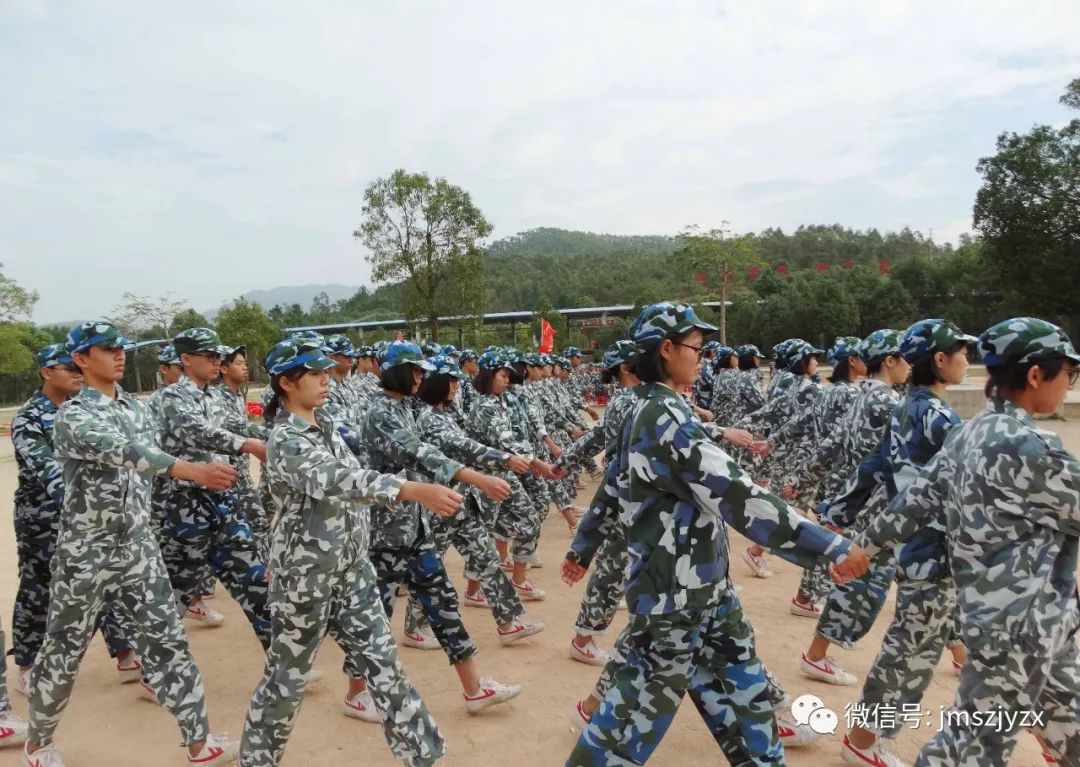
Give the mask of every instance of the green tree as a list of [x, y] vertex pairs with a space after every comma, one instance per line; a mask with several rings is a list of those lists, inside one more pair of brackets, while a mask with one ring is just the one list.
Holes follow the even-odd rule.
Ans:
[[389, 177], [376, 180], [365, 189], [362, 224], [353, 233], [368, 249], [367, 259], [373, 268], [372, 277], [377, 282], [404, 280], [407, 290], [407, 313], [409, 318], [421, 318], [427, 321], [432, 338], [439, 340], [439, 314], [481, 313], [485, 292], [483, 280], [483, 255], [479, 243], [491, 233], [492, 227], [465, 191], [441, 178], [432, 179], [425, 173], [410, 174], [400, 168]]
[[254, 377], [270, 349], [282, 336], [284, 331], [268, 315], [258, 303], [249, 301], [241, 297], [235, 300], [231, 306], [222, 309], [217, 320], [217, 330], [223, 342], [233, 346], [243, 345], [247, 347], [247, 361]]
[[721, 304], [720, 313], [720, 342], [726, 345], [727, 329], [727, 303], [729, 296], [739, 291], [745, 283], [747, 270], [753, 266], [765, 266], [765, 261], [755, 252], [752, 236], [733, 236], [725, 220], [719, 228], [703, 231], [697, 226], [690, 226], [677, 236], [682, 246], [671, 256], [676, 263], [691, 271], [705, 273], [718, 293]]
[[[997, 154], [980, 159], [977, 168], [984, 179], [974, 205], [974, 224], [983, 236], [991, 273], [1029, 309], [1064, 323], [1074, 334], [1080, 329], [1080, 304], [1075, 297], [1080, 293], [1080, 119], [1074, 119], [1059, 128], [1039, 124], [1026, 134], [1004, 133], [997, 138]], [[1068, 107], [1080, 110], [1080, 79], [1072, 81], [1060, 101]]]
[[283, 328], [296, 327], [315, 324], [304, 311], [300, 304], [294, 303], [286, 306], [278, 305], [271, 308], [268, 312], [268, 316], [278, 325]]
[[[21, 317], [29, 317], [39, 297], [38, 293], [34, 291], [28, 291], [21, 287], [17, 283], [0, 272], [0, 322], [11, 322]], [[0, 263], [0, 269], [4, 265]]]
[[190, 308], [182, 310], [175, 315], [169, 328], [169, 332], [170, 338], [185, 330], [200, 327], [211, 327], [211, 323], [200, 313]]
[[26, 336], [25, 326], [13, 323], [0, 323], [0, 374], [11, 375], [25, 372], [34, 368], [34, 352], [25, 344]]

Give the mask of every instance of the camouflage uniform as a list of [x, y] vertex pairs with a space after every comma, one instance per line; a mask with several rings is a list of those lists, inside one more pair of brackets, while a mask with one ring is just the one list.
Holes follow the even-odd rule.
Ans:
[[[199, 742], [209, 736], [203, 682], [188, 650], [187, 640], [173, 601], [173, 592], [150, 524], [148, 477], [167, 475], [176, 459], [154, 447], [155, 429], [149, 410], [140, 400], [117, 387], [114, 400], [86, 386], [58, 412], [54, 429], [55, 452], [61, 463], [65, 488], [62, 522], [53, 559], [49, 614], [45, 639], [35, 662], [30, 681], [30, 742], [48, 746], [71, 693], [79, 665], [94, 630], [94, 623], [103, 606], [109, 603], [129, 631], [128, 638], [142, 663], [145, 681], [158, 692], [160, 702], [178, 721], [184, 746]], [[87, 323], [69, 333], [68, 350], [81, 351], [93, 345], [119, 347], [126, 342], [106, 323]]]
[[[550, 459], [550, 453], [542, 438], [547, 435], [542, 420], [538, 428], [535, 416], [520, 395], [521, 386], [513, 386], [500, 396], [507, 402], [514, 440], [533, 446], [526, 455], [546, 461]], [[543, 523], [547, 516], [552, 498], [548, 482], [530, 472], [519, 479], [532, 508], [533, 534], [530, 538], [524, 538], [515, 541], [514, 561], [531, 561], [535, 560]], [[496, 444], [488, 442], [484, 444]]]
[[[169, 492], [168, 477], [152, 477], [151, 482], [151, 500], [152, 528], [156, 531], [160, 530], [164, 523], [165, 513], [165, 503]], [[147, 399], [146, 403], [150, 410], [156, 427], [157, 440], [156, 444], [160, 447], [160, 439], [164, 432], [165, 424], [162, 403], [165, 386], [158, 386]], [[173, 365], [180, 366], [180, 361], [174, 347], [171, 343], [162, 347], [157, 354], [157, 360], [162, 365]]]
[[[251, 473], [251, 459], [247, 454], [230, 455], [230, 463], [237, 469], [238, 481], [231, 490], [235, 498], [235, 506], [242, 512], [250, 527], [255, 538], [261, 558], [265, 561], [269, 555], [270, 519], [263, 507]], [[245, 395], [239, 391], [233, 391], [224, 385], [210, 389], [217, 396], [229, 420], [236, 419], [246, 423], [249, 419]], [[265, 431], [252, 429], [249, 433], [263, 435]]]
[[[232, 491], [218, 492], [198, 487], [192, 482], [170, 479], [165, 524], [161, 533], [161, 551], [179, 602], [186, 607], [201, 595], [207, 565], [242, 608], [265, 649], [270, 639], [270, 620], [267, 604], [266, 565], [260, 556], [254, 535]], [[195, 462], [228, 461], [239, 454], [247, 438], [265, 436], [265, 429], [221, 407], [210, 388], [200, 389], [188, 376], [165, 390], [162, 406], [166, 424], [161, 447], [171, 454]], [[218, 349], [221, 343], [213, 331], [197, 328], [183, 333], [174, 340], [178, 353], [187, 353], [186, 348]]]
[[[431, 532], [427, 513], [415, 501], [391, 506], [380, 503], [373, 506], [371, 557], [377, 573], [380, 593], [387, 615], [391, 617], [399, 585], [406, 584], [411, 594], [420, 604], [435, 635], [453, 665], [475, 656], [476, 649], [463, 624], [459, 610], [458, 595], [446, 572]], [[448, 485], [464, 466], [421, 440], [415, 420], [405, 404], [385, 394], [373, 402], [363, 424], [363, 438], [372, 469], [384, 473], [404, 471], [407, 479]], [[415, 364], [426, 369], [430, 367], [413, 343], [395, 342], [388, 350], [384, 370], [395, 364]]]
[[[13, 610], [12, 629], [13, 654], [17, 665], [24, 668], [32, 665], [44, 639], [47, 623], [51, 577], [50, 564], [55, 552], [61, 521], [64, 493], [64, 479], [53, 448], [53, 429], [58, 407], [39, 389], [21, 408], [11, 422], [11, 436], [18, 468], [18, 482], [14, 499], [14, 524], [18, 558], [19, 584]], [[116, 619], [111, 612], [103, 612], [97, 623], [112, 657], [131, 649]]]
[[241, 750], [243, 767], [269, 767], [279, 764], [304, 695], [305, 681], [323, 637], [329, 632], [347, 654], [347, 668], [353, 676], [364, 676], [380, 714], [385, 737], [394, 755], [407, 765], [432, 765], [445, 753], [444, 741], [421, 698], [400, 666], [389, 623], [378, 597], [375, 571], [367, 557], [369, 514], [363, 502], [393, 503], [405, 479], [399, 476], [383, 475], [363, 469], [345, 446], [331, 420], [310, 424], [287, 412], [281, 412], [269, 440], [266, 472], [281, 515], [274, 531], [270, 607], [274, 625], [264, 675], [255, 690], [245, 722]]
[[721, 376], [714, 382], [713, 400], [709, 407], [715, 418], [715, 422], [725, 424], [735, 424], [753, 412], [758, 410], [765, 405], [765, 395], [761, 388], [760, 379], [753, 375], [754, 370], [734, 370], [729, 373]]
[[[436, 548], [442, 556], [452, 543], [465, 560], [465, 578], [479, 581], [497, 625], [506, 625], [525, 612], [509, 578], [500, 566], [500, 559], [480, 514], [476, 489], [459, 484], [455, 489], [467, 498], [462, 508], [454, 517], [442, 518], [428, 513]], [[510, 454], [469, 439], [451, 414], [425, 404], [418, 421], [421, 439], [471, 467], [491, 472], [503, 470]], [[405, 627], [406, 632], [415, 634], [422, 623], [426, 623], [418, 603], [410, 598]]]
[[[630, 622], [625, 663], [614, 673], [613, 684], [570, 755], [567, 765], [644, 764], [670, 725], [683, 695], [688, 691], [728, 760], [735, 764], [784, 764], [763, 667], [754, 650], [753, 634], [728, 583], [726, 524], [731, 524], [757, 542], [775, 549], [781, 555], [806, 566], [819, 554], [842, 562], [851, 543], [802, 519], [782, 501], [758, 488], [707, 435], [684, 400], [662, 384], [645, 384], [638, 388], [639, 403], [622, 432], [616, 459], [609, 465], [607, 485], [617, 489], [621, 523], [626, 531], [630, 557], [626, 587]], [[640, 346], [654, 344], [669, 333], [707, 325], [698, 322], [690, 306], [666, 303], [647, 308], [635, 323], [634, 338]]]

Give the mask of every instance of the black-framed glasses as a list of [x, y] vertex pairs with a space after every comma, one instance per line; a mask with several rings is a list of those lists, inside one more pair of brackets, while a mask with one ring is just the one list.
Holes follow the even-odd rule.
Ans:
[[69, 373], [74, 374], [81, 374], [81, 370], [73, 364], [63, 364], [54, 366], [54, 369], [62, 370]]
[[677, 341], [672, 341], [673, 344], [681, 346], [692, 350], [696, 353], [698, 360], [702, 359], [704, 352], [703, 347], [697, 347]]
[[1078, 380], [1080, 380], [1080, 366], [1075, 367], [1067, 371], [1068, 377], [1068, 382], [1070, 387], [1075, 386]]
[[218, 352], [204, 351], [202, 352], [197, 352], [190, 354], [193, 356], [205, 358], [211, 360], [216, 360], [220, 361], [222, 359], [222, 355]]

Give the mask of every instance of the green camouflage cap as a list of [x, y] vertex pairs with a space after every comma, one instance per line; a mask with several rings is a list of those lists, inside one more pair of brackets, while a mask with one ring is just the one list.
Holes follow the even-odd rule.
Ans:
[[665, 301], [645, 307], [634, 322], [631, 329], [631, 337], [640, 349], [651, 348], [668, 337], [687, 332], [696, 328], [705, 333], [710, 333], [719, 329], [699, 319], [692, 306], [684, 303]]
[[984, 364], [993, 367], [1009, 364], [1021, 364], [1038, 362], [1043, 360], [1063, 357], [1080, 364], [1080, 358], [1070, 340], [1061, 328], [1047, 321], [1030, 317], [1020, 317], [997, 323], [985, 331], [977, 340]]
[[837, 337], [828, 352], [827, 359], [830, 365], [837, 366], [841, 361], [857, 354], [858, 347], [861, 341], [858, 337]]
[[121, 335], [115, 326], [107, 322], [101, 321], [97, 322], [89, 322], [73, 327], [69, 332], [65, 345], [69, 354], [85, 351], [90, 348], [96, 346], [107, 349], [123, 348], [133, 346], [133, 342]]
[[426, 361], [433, 366], [432, 375], [447, 375], [462, 380], [468, 380], [469, 376], [463, 372], [454, 360], [448, 355], [439, 354]]
[[638, 355], [639, 351], [637, 345], [632, 341], [624, 339], [617, 341], [605, 349], [602, 359], [602, 365], [603, 369], [608, 370], [615, 368], [624, 363], [630, 362]]
[[497, 370], [503, 368], [511, 369], [512, 364], [508, 356], [497, 351], [485, 351], [478, 359], [478, 366], [480, 370]]
[[902, 335], [899, 331], [890, 329], [879, 329], [870, 334], [859, 344], [857, 355], [867, 364], [872, 365], [878, 363], [887, 357], [900, 354], [900, 350]]
[[441, 346], [433, 342], [430, 342], [423, 345], [422, 350], [423, 354], [429, 357], [436, 356], [441, 353]]
[[942, 351], [949, 351], [962, 344], [970, 346], [979, 342], [976, 337], [963, 333], [957, 325], [945, 319], [924, 319], [912, 324], [904, 333], [901, 341], [900, 354], [911, 363], [927, 354]]
[[327, 336], [323, 345], [325, 352], [329, 355], [341, 354], [350, 357], [355, 357], [359, 356], [351, 341], [347, 336], [339, 334]]
[[761, 359], [766, 359], [765, 355], [760, 350], [756, 345], [750, 344], [744, 344], [737, 347], [736, 352], [740, 360], [755, 357]]
[[321, 344], [308, 339], [294, 337], [279, 342], [270, 350], [265, 359], [265, 366], [268, 373], [272, 376], [281, 374], [293, 369], [301, 367], [313, 370], [326, 370], [335, 366], [335, 362], [326, 355]]
[[169, 343], [161, 347], [157, 355], [157, 361], [163, 365], [181, 365], [179, 357], [173, 344]]
[[785, 366], [788, 370], [792, 370], [799, 362], [808, 357], [819, 356], [823, 354], [822, 350], [816, 349], [812, 344], [796, 338], [788, 347], [786, 357]]
[[183, 331], [173, 338], [172, 342], [178, 355], [208, 352], [223, 354], [223, 345], [217, 332], [209, 328], [192, 328]]
[[321, 345], [326, 341], [324, 335], [316, 331], [310, 330], [303, 330], [301, 331], [297, 331], [292, 334], [291, 338], [295, 339], [308, 340]]
[[355, 348], [357, 356], [362, 358], [367, 357], [377, 357], [374, 347], [367, 345], [356, 346]]
[[64, 343], [58, 343], [49, 345], [40, 350], [35, 357], [36, 364], [39, 369], [57, 366], [73, 364], [73, 361]]
[[503, 351], [502, 348], [495, 345], [490, 345], [484, 348], [483, 353], [494, 352], [499, 352]]
[[563, 352], [563, 356], [569, 359], [576, 356], [582, 356], [582, 351], [578, 348], [574, 346], [567, 346]]
[[522, 361], [524, 361], [526, 365], [536, 367], [541, 367], [547, 364], [544, 359], [544, 355], [532, 352], [534, 353], [526, 353], [521, 356]]
[[554, 357], [553, 362], [554, 364], [567, 370], [572, 370], [572, 364], [568, 358], [564, 357]]
[[407, 341], [393, 341], [387, 348], [382, 357], [381, 368], [384, 371], [402, 364], [411, 364], [428, 371], [432, 370], [432, 366], [425, 358], [421, 349], [417, 344]]

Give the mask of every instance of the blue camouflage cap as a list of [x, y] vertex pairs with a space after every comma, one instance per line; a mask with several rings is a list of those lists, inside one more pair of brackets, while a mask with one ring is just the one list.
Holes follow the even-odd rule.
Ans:
[[501, 352], [502, 348], [498, 346], [494, 345], [490, 345], [484, 348], [483, 353], [494, 352]]
[[326, 355], [321, 344], [308, 339], [294, 337], [278, 342], [267, 354], [265, 360], [265, 368], [272, 377], [300, 367], [312, 370], [325, 370], [334, 367], [337, 363]]
[[603, 369], [608, 370], [618, 367], [622, 364], [631, 362], [639, 353], [637, 345], [632, 341], [627, 339], [623, 339], [615, 342], [605, 349], [602, 358], [602, 365]]
[[902, 335], [899, 331], [891, 329], [880, 329], [873, 332], [860, 342], [858, 349], [858, 355], [868, 365], [873, 365], [878, 363], [890, 356], [899, 355]]
[[574, 346], [569, 346], [564, 349], [563, 354], [567, 359], [583, 356], [582, 351], [578, 348]]
[[972, 346], [979, 342], [976, 337], [963, 333], [957, 325], [945, 319], [922, 319], [911, 325], [904, 333], [901, 340], [900, 353], [907, 361], [912, 362], [930, 353], [950, 351], [961, 345]]
[[987, 329], [978, 339], [978, 344], [985, 366], [994, 367], [1009, 364], [1023, 364], [1063, 357], [1080, 364], [1080, 359], [1070, 339], [1060, 327], [1044, 320], [1030, 317], [1019, 317], [998, 323]]
[[439, 355], [451, 357], [459, 356], [459, 353], [455, 346], [449, 344], [445, 344], [440, 347]]
[[169, 343], [160, 348], [157, 355], [157, 361], [162, 365], [181, 365], [179, 357], [173, 344]]
[[503, 368], [511, 369], [512, 363], [507, 355], [494, 351], [488, 351], [479, 356], [477, 363], [480, 370], [497, 370]]
[[439, 354], [426, 361], [433, 366], [431, 373], [437, 375], [447, 375], [462, 380], [468, 380], [470, 376], [461, 370], [457, 363], [448, 355]]
[[735, 349], [729, 346], [721, 345], [718, 342], [715, 351], [715, 358], [722, 360], [725, 360], [736, 354]]
[[641, 349], [650, 348], [672, 335], [685, 333], [696, 328], [707, 334], [719, 330], [715, 326], [700, 320], [692, 306], [681, 302], [664, 301], [645, 307], [635, 320], [631, 328], [631, 338]]
[[573, 367], [572, 364], [568, 358], [562, 356], [553, 358], [553, 363], [558, 366], [566, 370], [572, 370]]
[[823, 354], [822, 350], [817, 349], [809, 343], [805, 341], [798, 340], [788, 346], [785, 365], [787, 370], [792, 370], [803, 360], [808, 357], [816, 357]]
[[459, 357], [459, 362], [462, 363], [466, 362], [470, 360], [474, 360], [478, 359], [479, 355], [473, 349], [469, 348], [465, 348], [460, 352]]
[[440, 345], [433, 342], [428, 342], [421, 347], [423, 354], [429, 357], [438, 355], [441, 353], [441, 349]]
[[740, 360], [752, 358], [766, 359], [765, 355], [760, 350], [756, 345], [750, 344], [744, 344], [737, 347], [735, 351]]
[[215, 353], [220, 355], [224, 353], [224, 348], [218, 333], [212, 329], [203, 327], [204, 328], [191, 328], [183, 331], [175, 336], [172, 341], [178, 355], [203, 353], [208, 352]]
[[434, 368], [424, 357], [423, 351], [417, 344], [407, 341], [394, 341], [388, 345], [382, 357], [381, 368], [384, 371], [402, 364], [411, 364], [430, 372]]
[[543, 355], [533, 352], [520, 355], [521, 360], [528, 366], [537, 367], [541, 367], [545, 365]]
[[850, 337], [837, 337], [827, 353], [827, 360], [831, 366], [836, 367], [842, 360], [858, 355], [858, 347], [862, 340], [852, 336]]
[[341, 334], [335, 334], [325, 338], [323, 345], [324, 351], [329, 355], [333, 355], [338, 354], [350, 357], [355, 357], [360, 356], [348, 337]]
[[324, 335], [314, 330], [303, 330], [294, 332], [291, 336], [291, 338], [298, 339], [309, 340], [322, 345], [325, 341]]
[[103, 321], [89, 322], [71, 328], [65, 342], [65, 347], [69, 354], [85, 351], [92, 347], [96, 346], [107, 349], [125, 348], [133, 345], [133, 342], [121, 335], [117, 328], [110, 323]]
[[35, 355], [36, 366], [40, 369], [63, 365], [72, 365], [73, 361], [64, 343], [57, 343], [46, 346]]

